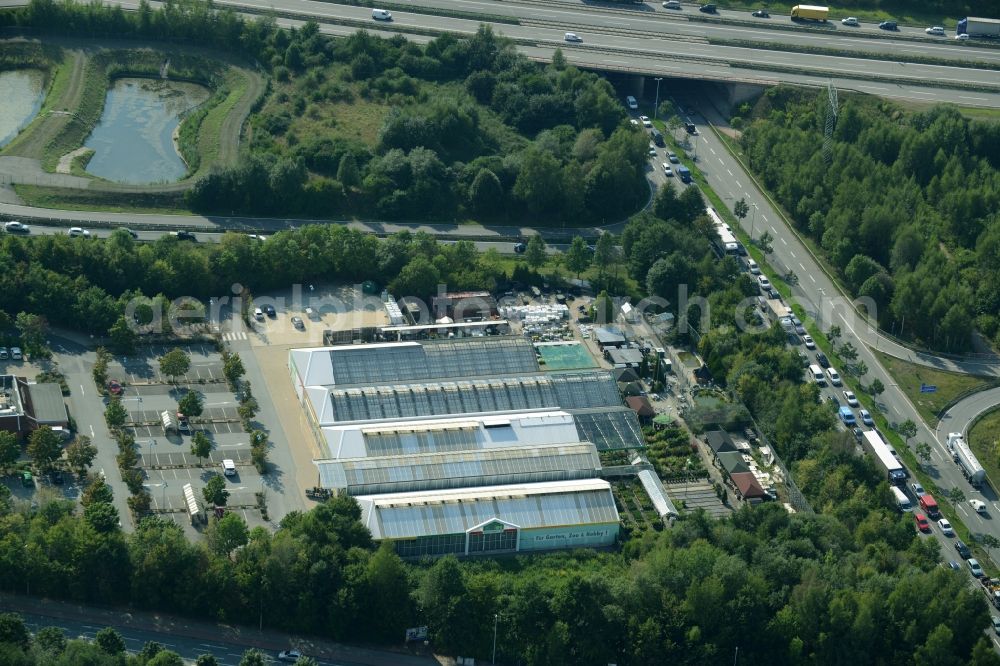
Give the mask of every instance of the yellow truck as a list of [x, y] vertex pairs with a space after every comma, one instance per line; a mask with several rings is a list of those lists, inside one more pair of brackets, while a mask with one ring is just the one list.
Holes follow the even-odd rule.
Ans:
[[797, 5], [792, 7], [791, 12], [791, 20], [810, 20], [826, 22], [829, 14], [829, 8], [824, 6], [802, 5]]

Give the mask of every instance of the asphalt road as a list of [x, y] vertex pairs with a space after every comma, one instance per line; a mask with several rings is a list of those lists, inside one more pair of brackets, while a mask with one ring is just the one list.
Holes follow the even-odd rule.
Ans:
[[[878, 398], [879, 408], [890, 423], [900, 423], [911, 418], [918, 426], [918, 434], [909, 442], [928, 442], [932, 449], [931, 462], [924, 465], [924, 470], [943, 491], [960, 488], [968, 499], [979, 498], [991, 505], [991, 512], [985, 516], [978, 515], [966, 503], [956, 506], [964, 522], [973, 532], [990, 534], [1000, 539], [1000, 520], [994, 521], [992, 515], [1000, 516], [1000, 496], [986, 484], [981, 491], [972, 488], [953, 461], [944, 442], [937, 433], [926, 425], [915, 408], [877, 359], [867, 341], [877, 339], [860, 318], [852, 316], [853, 310], [839, 302], [843, 298], [815, 261], [737, 160], [731, 156], [714, 132], [706, 127], [697, 138], [698, 143], [699, 167], [705, 175], [709, 184], [731, 209], [736, 200], [745, 198], [752, 211], [740, 224], [746, 232], [758, 237], [766, 230], [772, 234], [774, 252], [768, 256], [768, 263], [779, 273], [791, 269], [798, 275], [798, 284], [792, 287], [793, 296], [824, 332], [833, 324], [840, 325], [843, 334], [842, 342], [851, 342], [858, 351], [858, 360], [863, 361], [869, 369], [863, 380], [867, 384], [877, 377], [884, 385], [886, 390]], [[703, 100], [679, 100], [685, 107], [694, 105], [712, 115], [710, 104]], [[699, 114], [695, 117], [701, 126], [705, 126], [705, 118]], [[942, 537], [944, 543], [951, 541]]]

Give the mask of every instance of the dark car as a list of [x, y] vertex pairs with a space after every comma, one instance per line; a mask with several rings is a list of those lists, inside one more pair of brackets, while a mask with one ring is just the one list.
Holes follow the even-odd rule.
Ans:
[[964, 559], [969, 559], [971, 556], [971, 552], [967, 545], [961, 540], [956, 540], [954, 543], [955, 551]]
[[768, 11], [764, 9], [760, 9], [752, 12], [752, 17], [763, 18], [770, 18]]
[[820, 366], [824, 368], [829, 368], [830, 364], [828, 358], [821, 352], [816, 355], [816, 359]]
[[772, 287], [770, 287], [765, 291], [769, 299], [781, 299], [781, 295], [777, 290]]
[[810, 365], [810, 360], [808, 355], [800, 351], [798, 354], [804, 368]]
[[263, 305], [262, 308], [265, 314], [270, 318], [276, 318], [276, 311], [273, 305]]
[[131, 229], [127, 228], [120, 228], [120, 230], [125, 232], [126, 233], [132, 238], [134, 239], [138, 239], [138, 235], [137, 232]]
[[170, 235], [180, 240], [186, 240], [195, 241], [197, 240], [195, 236], [191, 231], [178, 231], [170, 232]]
[[526, 252], [526, 244], [522, 242], [514, 244], [514, 251], [519, 254]]
[[863, 432], [861, 428], [857, 427], [856, 427], [852, 429], [852, 431], [855, 438], [855, 439], [859, 441], [863, 439]]
[[107, 389], [110, 394], [116, 396], [121, 396], [124, 391], [123, 387], [119, 381], [113, 380], [109, 380], [107, 384]]
[[879, 24], [879, 28], [884, 30], [891, 31], [896, 31], [898, 28], [896, 21], [884, 21]]
[[707, 4], [699, 6], [699, 11], [705, 13], [709, 13], [713, 14], [717, 12], [717, 8], [715, 4]]

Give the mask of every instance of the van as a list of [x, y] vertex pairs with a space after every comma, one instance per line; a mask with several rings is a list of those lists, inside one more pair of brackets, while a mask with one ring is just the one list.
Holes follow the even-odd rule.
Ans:
[[654, 128], [649, 131], [655, 144], [660, 147], [664, 147], [665, 145], [664, 139], [662, 133], [658, 129]]
[[392, 17], [391, 13], [387, 10], [381, 9], [372, 9], [372, 19], [377, 20], [391, 21]]
[[661, 4], [665, 9], [672, 9], [679, 10], [682, 8], [679, 0], [667, 0]]
[[234, 461], [231, 459], [224, 459], [221, 464], [223, 470], [224, 476], [236, 476], [236, 467]]
[[940, 517], [940, 511], [935, 499], [929, 494], [924, 494], [919, 499], [919, 505], [932, 519], [936, 519]]
[[856, 424], [856, 419], [852, 409], [848, 406], [842, 406], [839, 410], [839, 417], [846, 426], [851, 427]]
[[893, 495], [899, 510], [903, 512], [907, 512], [912, 511], [912, 505], [909, 499], [901, 489], [895, 486], [891, 486], [890, 490]]
[[810, 374], [816, 383], [821, 386], [825, 386], [826, 384], [825, 378], [822, 369], [818, 366], [812, 363], [809, 367]]
[[638, 110], [638, 105], [637, 101], [635, 97], [630, 95], [626, 97], [626, 102], [628, 109], [633, 110]]
[[841, 380], [840, 376], [834, 367], [830, 367], [826, 371], [832, 385], [835, 386], [841, 386]]

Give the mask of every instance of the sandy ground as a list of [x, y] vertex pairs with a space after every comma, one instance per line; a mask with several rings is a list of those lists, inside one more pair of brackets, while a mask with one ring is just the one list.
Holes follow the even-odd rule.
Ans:
[[64, 155], [60, 159], [57, 165], [56, 170], [57, 173], [66, 174], [71, 174], [71, 168], [73, 160], [79, 156], [85, 154], [92, 149], [81, 147]]

